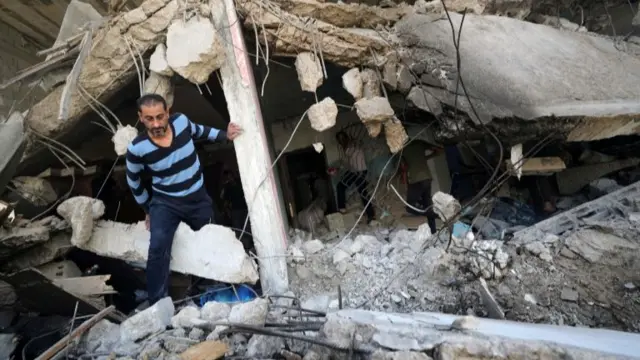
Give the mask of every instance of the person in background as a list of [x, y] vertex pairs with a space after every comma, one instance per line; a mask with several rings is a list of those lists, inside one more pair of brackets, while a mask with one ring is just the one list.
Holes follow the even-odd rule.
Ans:
[[[172, 243], [175, 232], [180, 222], [184, 222], [195, 231], [210, 223], [213, 218], [212, 200], [206, 192], [200, 163], [193, 140], [198, 139], [207, 139], [211, 141], [219, 141], [234, 140], [242, 131], [238, 125], [230, 123], [225, 131], [193, 123], [186, 115], [178, 113], [170, 115], [166, 101], [162, 96], [155, 94], [145, 94], [138, 101], [138, 115], [146, 130], [138, 135], [128, 147], [126, 157], [126, 172], [127, 182], [137, 202], [146, 213], [146, 225], [151, 234], [146, 269], [149, 306], [168, 295], [168, 288]], [[152, 184], [150, 194], [143, 185], [141, 179], [144, 172], [151, 174]]]
[[[407, 169], [407, 203], [412, 206], [406, 206], [407, 212], [413, 215], [426, 215], [428, 224], [432, 233], [436, 233], [436, 215], [431, 208], [432, 203], [431, 196], [431, 191], [432, 175], [428, 167], [427, 160], [440, 154], [442, 151], [434, 151], [432, 146], [429, 146], [426, 142], [418, 140], [414, 140], [407, 145], [402, 151], [402, 160], [405, 164]], [[414, 208], [421, 210], [417, 212]]]
[[344, 152], [346, 159], [346, 168], [337, 186], [338, 207], [340, 212], [346, 212], [346, 191], [348, 187], [355, 186], [360, 194], [361, 200], [364, 207], [368, 223], [375, 219], [375, 212], [373, 206], [369, 201], [368, 185], [367, 180], [367, 168], [365, 155], [362, 149], [354, 142], [352, 138], [343, 131], [336, 133], [336, 138], [338, 143]]

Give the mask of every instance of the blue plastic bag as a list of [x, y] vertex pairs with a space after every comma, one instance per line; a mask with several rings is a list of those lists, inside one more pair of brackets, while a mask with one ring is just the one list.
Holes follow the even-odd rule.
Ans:
[[221, 285], [212, 287], [207, 290], [207, 292], [200, 297], [200, 306], [204, 306], [207, 302], [211, 301], [227, 303], [248, 302], [256, 298], [256, 292], [248, 285], [240, 284], [242, 285], [227, 285], [229, 286]]

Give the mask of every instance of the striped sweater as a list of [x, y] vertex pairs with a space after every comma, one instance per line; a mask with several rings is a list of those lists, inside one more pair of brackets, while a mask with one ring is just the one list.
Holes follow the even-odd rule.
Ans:
[[153, 142], [146, 131], [137, 136], [128, 147], [126, 157], [126, 172], [127, 182], [132, 191], [136, 201], [148, 213], [149, 202], [151, 197], [141, 182], [141, 175], [144, 170], [151, 176], [153, 193], [178, 198], [184, 197], [199, 191], [203, 186], [203, 177], [200, 162], [196, 152], [193, 140], [206, 139], [213, 141], [226, 139], [226, 132], [221, 130], [193, 123], [183, 114], [177, 113], [170, 116], [169, 121], [173, 135], [173, 141], [169, 147], [160, 147]]

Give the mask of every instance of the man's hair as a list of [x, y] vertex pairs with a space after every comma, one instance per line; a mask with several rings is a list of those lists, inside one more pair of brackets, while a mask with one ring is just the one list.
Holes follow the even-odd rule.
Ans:
[[162, 96], [158, 94], [153, 93], [149, 94], [146, 94], [140, 97], [137, 101], [137, 108], [140, 113], [142, 107], [144, 106], [148, 106], [160, 103], [161, 104], [163, 105], [164, 110], [167, 110], [167, 105], [166, 101], [163, 96]]

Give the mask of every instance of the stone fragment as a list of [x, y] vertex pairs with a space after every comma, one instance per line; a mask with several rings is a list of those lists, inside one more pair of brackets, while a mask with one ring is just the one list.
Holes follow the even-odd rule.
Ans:
[[165, 297], [150, 307], [129, 318], [122, 323], [120, 327], [120, 338], [122, 342], [136, 341], [156, 332], [163, 331], [171, 324], [171, 319], [175, 309], [170, 297]]
[[497, 319], [505, 319], [505, 314], [489, 289], [485, 279], [481, 278], [479, 280], [480, 284], [479, 288], [481, 297], [483, 304], [487, 309], [490, 318]]
[[398, 152], [403, 148], [408, 139], [408, 136], [401, 122], [398, 119], [394, 118], [389, 120], [384, 123], [385, 134], [386, 142], [392, 154], [396, 154]]
[[376, 350], [372, 355], [372, 360], [432, 360], [432, 358], [424, 353], [420, 352], [406, 351], [391, 352], [382, 350]]
[[146, 80], [144, 86], [144, 94], [157, 94], [162, 96], [166, 101], [167, 105], [169, 108], [173, 105], [174, 97], [174, 87], [171, 81], [171, 78], [154, 72], [151, 72], [150, 76]]
[[383, 81], [388, 87], [391, 90], [396, 90], [398, 84], [397, 73], [396, 69], [398, 68], [394, 62], [388, 61], [384, 66], [382, 71]]
[[213, 301], [209, 301], [203, 306], [200, 313], [200, 317], [204, 320], [213, 323], [226, 321], [231, 311], [231, 307], [229, 304], [218, 302]]
[[330, 97], [326, 97], [321, 101], [311, 106], [308, 111], [308, 117], [312, 128], [320, 132], [327, 130], [335, 125], [338, 113], [338, 109], [336, 104], [334, 100]]
[[193, 328], [189, 333], [188, 337], [192, 340], [199, 341], [203, 340], [204, 336], [204, 330], [203, 330], [199, 328]]
[[288, 259], [294, 263], [304, 263], [305, 259], [304, 253], [296, 246], [294, 245], [290, 245], [288, 249]]
[[355, 100], [357, 100], [363, 97], [363, 82], [359, 68], [353, 68], [343, 74], [342, 78], [343, 88], [349, 92], [353, 96]]
[[285, 346], [284, 340], [280, 337], [269, 336], [263, 335], [253, 335], [247, 345], [247, 349], [246, 356], [252, 358], [272, 358], [275, 354], [279, 354], [280, 350], [284, 348]]
[[393, 118], [394, 116], [394, 112], [387, 98], [379, 96], [377, 97], [363, 98], [355, 102], [356, 111], [358, 116], [363, 123], [376, 122], [384, 122]]
[[160, 75], [171, 77], [174, 73], [170, 67], [167, 61], [166, 54], [166, 45], [161, 43], [156, 46], [155, 50], [150, 58], [149, 70], [156, 73]]
[[578, 292], [570, 288], [564, 287], [561, 291], [561, 292], [560, 296], [562, 300], [572, 302], [577, 302], [579, 298], [579, 296]]
[[319, 295], [313, 296], [305, 300], [301, 304], [301, 308], [322, 312], [326, 312], [329, 308], [331, 301], [331, 297], [326, 294], [321, 294]]
[[129, 145], [139, 134], [138, 130], [130, 125], [123, 126], [118, 126], [116, 133], [112, 136], [112, 141], [114, 144], [114, 149], [117, 155], [122, 156], [127, 153], [127, 149]]
[[413, 84], [414, 80], [413, 76], [409, 68], [403, 64], [400, 64], [397, 68], [396, 77], [397, 75], [397, 90], [403, 93], [407, 93], [411, 88]]
[[[50, 262], [67, 254], [73, 247], [70, 241], [71, 235], [66, 232], [59, 232], [52, 236], [50, 240], [43, 243], [38, 246], [30, 248], [24, 251], [20, 251], [19, 254], [13, 256], [2, 265], [3, 271], [12, 272], [31, 267], [36, 267]], [[44, 231], [45, 235], [48, 232]]]
[[458, 216], [461, 210], [461, 206], [459, 202], [452, 196], [446, 193], [438, 191], [437, 193], [432, 196], [433, 206], [434, 211], [440, 218], [443, 222], [447, 222], [452, 220]]
[[378, 75], [374, 70], [370, 69], [365, 69], [360, 72], [363, 85], [363, 98], [372, 98], [381, 96], [380, 81]]
[[171, 318], [171, 324], [173, 328], [191, 328], [200, 326], [204, 326], [208, 323], [201, 319], [200, 309], [195, 306], [187, 306], [179, 311], [176, 315]]
[[525, 249], [529, 252], [543, 260], [547, 262], [552, 262], [553, 258], [550, 251], [548, 247], [545, 246], [542, 242], [538, 241], [534, 241], [525, 245]]
[[76, 246], [81, 246], [87, 243], [92, 236], [94, 221], [102, 216], [105, 210], [104, 203], [100, 200], [84, 196], [77, 196], [63, 201], [57, 208], [58, 214], [64, 218], [72, 227], [72, 232], [71, 243]]
[[323, 71], [320, 62], [312, 52], [304, 52], [297, 55], [295, 65], [302, 91], [315, 92], [319, 86], [323, 84]]
[[535, 297], [531, 294], [528, 294], [528, 293], [524, 295], [524, 300], [529, 303], [535, 305], [537, 304], [537, 301]]
[[372, 123], [368, 123], [364, 124], [370, 137], [371, 137], [375, 138], [379, 136], [381, 132], [383, 127], [383, 123], [370, 122]]
[[326, 215], [325, 218], [326, 221], [330, 230], [342, 231], [345, 230], [344, 218], [343, 214], [337, 212], [335, 213]]
[[57, 194], [51, 183], [46, 179], [37, 177], [21, 176], [12, 179], [12, 183], [15, 189], [20, 195], [20, 196], [36, 206], [44, 206], [54, 203], [58, 198]]
[[167, 45], [166, 56], [168, 64], [173, 70], [184, 78], [196, 84], [203, 84], [208, 80], [211, 73], [220, 68], [225, 60], [225, 53], [220, 35], [214, 27], [209, 18], [194, 16], [185, 23], [183, 19], [174, 20], [168, 28], [167, 33]]
[[303, 251], [308, 254], [314, 254], [324, 249], [324, 244], [321, 240], [314, 239], [303, 244]]
[[226, 326], [219, 325], [214, 328], [214, 329], [206, 338], [207, 341], [212, 340], [219, 340], [222, 332], [228, 329], [228, 327]]
[[420, 109], [433, 114], [433, 115], [437, 116], [441, 115], [443, 111], [441, 103], [436, 98], [421, 87], [416, 86], [412, 88], [407, 96], [407, 100], [415, 106]]
[[[241, 242], [237, 240], [235, 234], [231, 229], [213, 224], [205, 226], [198, 231], [193, 231], [186, 224], [180, 223], [173, 240], [171, 270], [228, 283], [249, 283], [254, 284], [258, 279], [258, 274], [254, 263], [247, 255]], [[110, 257], [132, 262], [146, 262], [150, 236], [143, 222], [135, 224], [126, 224], [108, 221], [98, 221], [95, 225], [93, 234], [89, 242], [81, 246], [82, 249], [93, 252], [99, 255]]]
[[260, 298], [249, 302], [238, 304], [232, 307], [230, 314], [228, 319], [230, 323], [240, 323], [250, 325], [257, 325], [261, 326], [265, 323], [268, 310], [268, 300]]
[[50, 238], [50, 228], [43, 226], [29, 226], [31, 227], [21, 228], [14, 227], [8, 230], [0, 227], [0, 259], [8, 257], [39, 244], [46, 243]]
[[79, 347], [89, 353], [110, 353], [120, 341], [120, 326], [109, 321], [103, 319], [90, 328], [80, 339]]

